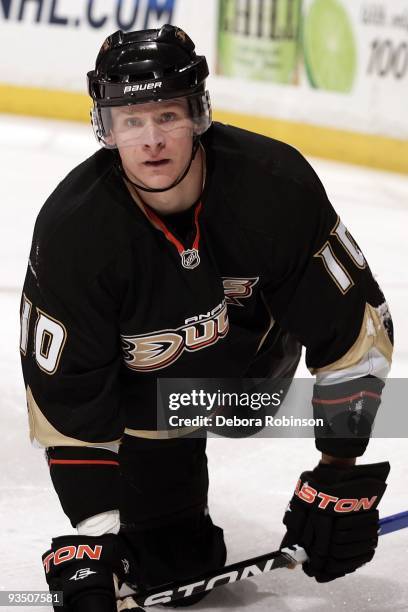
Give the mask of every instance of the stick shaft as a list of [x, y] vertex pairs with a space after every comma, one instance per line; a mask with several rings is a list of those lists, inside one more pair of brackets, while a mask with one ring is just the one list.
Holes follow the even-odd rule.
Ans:
[[[186, 581], [173, 582], [136, 594], [134, 598], [140, 606], [146, 606], [173, 601], [180, 599], [189, 595], [211, 590], [222, 585], [265, 573], [283, 567], [287, 567], [302, 563], [307, 560], [307, 555], [301, 547], [297, 547], [294, 551], [288, 549], [276, 551], [260, 556], [234, 563], [217, 570], [208, 572]], [[380, 527], [379, 535], [384, 535], [408, 527], [408, 511], [384, 517], [379, 521]]]
[[278, 568], [285, 567], [305, 561], [307, 557], [305, 551], [300, 547], [296, 547], [296, 550], [274, 551], [270, 553], [241, 561], [201, 575], [189, 580], [171, 583], [157, 587], [135, 595], [134, 598], [140, 606], [146, 606], [173, 601], [190, 595], [212, 590], [213, 588], [253, 576], [262, 574]]
[[379, 534], [383, 535], [408, 527], [408, 510], [403, 512], [399, 513], [385, 517], [380, 520], [380, 530]]

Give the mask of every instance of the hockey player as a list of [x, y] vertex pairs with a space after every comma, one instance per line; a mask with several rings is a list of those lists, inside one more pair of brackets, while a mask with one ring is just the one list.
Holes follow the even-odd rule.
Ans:
[[[160, 29], [125, 33], [120, 31], [107, 38], [88, 77], [94, 132], [103, 148], [70, 172], [44, 204], [36, 223], [21, 305], [21, 349], [32, 439], [46, 450], [52, 481], [63, 509], [79, 535], [56, 537], [42, 559], [50, 588], [63, 591], [66, 611], [115, 611], [114, 579], [146, 587], [188, 577], [225, 564], [226, 552], [222, 530], [212, 523], [207, 507], [208, 478], [204, 439], [158, 429], [156, 415], [156, 381], [158, 377], [292, 377], [304, 344], [307, 365], [316, 376], [313, 406], [323, 414], [335, 407], [341, 421], [344, 412], [356, 421], [356, 436], [315, 438], [322, 459], [314, 470], [303, 472], [284, 520], [286, 531], [282, 545], [304, 545], [309, 557], [303, 571], [321, 583], [349, 574], [372, 558], [377, 542], [378, 504], [384, 491], [388, 463], [355, 466], [355, 458], [364, 454], [370, 432], [359, 428], [360, 415], [375, 413], [391, 362], [392, 326], [385, 300], [359, 248], [334, 211], [315, 172], [297, 150], [284, 143], [211, 121], [210, 99], [204, 84], [209, 71], [204, 57], [195, 54], [193, 42], [182, 30], [167, 24]], [[194, 603], [201, 595], [183, 599], [180, 605]]]

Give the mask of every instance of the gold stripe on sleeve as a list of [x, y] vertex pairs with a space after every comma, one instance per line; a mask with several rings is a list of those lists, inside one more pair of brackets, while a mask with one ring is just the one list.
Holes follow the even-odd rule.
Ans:
[[181, 437], [185, 436], [199, 429], [199, 427], [185, 427], [172, 430], [138, 430], [127, 428], [125, 428], [125, 434], [136, 437], [150, 439], [169, 439]]
[[105, 440], [97, 442], [90, 442], [81, 440], [66, 436], [55, 428], [46, 418], [37, 404], [28, 385], [27, 390], [27, 400], [30, 438], [31, 442], [35, 441], [44, 447], [57, 446], [85, 446], [90, 447], [108, 443], [119, 443], [121, 440]]
[[393, 347], [379, 311], [368, 303], [366, 303], [365, 311], [359, 335], [358, 337], [347, 353], [335, 362], [319, 368], [310, 368], [310, 372], [314, 375], [320, 373], [346, 369], [356, 365], [363, 359], [370, 349], [376, 348], [385, 358], [390, 365], [392, 361], [392, 357]]

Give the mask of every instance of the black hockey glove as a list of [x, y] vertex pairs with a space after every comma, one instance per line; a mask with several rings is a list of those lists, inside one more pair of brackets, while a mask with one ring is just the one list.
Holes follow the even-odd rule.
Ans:
[[304, 572], [318, 582], [328, 582], [352, 572], [372, 559], [378, 542], [378, 523], [379, 517], [377, 507], [386, 489], [385, 481], [391, 468], [388, 462], [340, 468], [320, 463], [314, 470], [302, 473], [283, 519], [287, 531], [280, 548], [298, 544], [304, 548], [309, 558], [303, 565]]
[[64, 608], [55, 607], [55, 611], [84, 612], [117, 612], [114, 575], [118, 578], [118, 586], [129, 578], [132, 560], [128, 550], [120, 536], [112, 534], [97, 537], [70, 535], [53, 538], [51, 549], [44, 553], [42, 557], [47, 582], [51, 591], [62, 591]]

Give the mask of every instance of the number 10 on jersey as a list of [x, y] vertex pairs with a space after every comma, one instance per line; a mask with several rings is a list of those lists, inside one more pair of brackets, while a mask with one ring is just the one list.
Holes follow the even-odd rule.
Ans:
[[[327, 271], [342, 293], [345, 294], [354, 284], [354, 283], [349, 273], [343, 265], [337, 258], [328, 239], [323, 246], [314, 256], [321, 258]], [[366, 262], [362, 253], [359, 249], [344, 225], [338, 217], [337, 223], [329, 235], [335, 237], [347, 253], [357, 268], [362, 269], [366, 268]]]
[[[67, 337], [67, 331], [63, 324], [44, 312], [40, 309], [36, 307], [37, 315], [34, 332], [34, 352], [37, 365], [41, 370], [50, 375], [54, 374], [58, 367], [60, 359]], [[24, 357], [27, 353], [29, 338], [29, 330], [32, 311], [32, 303], [23, 293], [21, 319], [20, 349]]]

